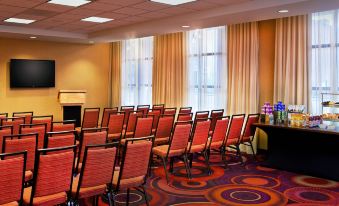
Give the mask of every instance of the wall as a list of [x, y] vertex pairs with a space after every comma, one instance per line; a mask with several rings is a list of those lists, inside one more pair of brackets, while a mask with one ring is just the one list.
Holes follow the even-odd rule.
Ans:
[[[259, 98], [260, 106], [264, 104], [264, 102], [268, 102], [273, 103], [274, 83], [274, 69], [275, 47], [275, 20], [259, 21], [259, 42], [260, 40], [259, 49]], [[267, 135], [263, 131], [259, 131], [259, 143], [258, 147], [261, 149], [267, 149]]]
[[[83, 89], [87, 90], [87, 101], [84, 107], [99, 107], [103, 108], [108, 106], [108, 95], [109, 59], [109, 44], [97, 44], [89, 45], [65, 43], [48, 42], [33, 40], [24, 40], [0, 38], [0, 112], [27, 111], [33, 111], [37, 115], [44, 115], [53, 114], [55, 120], [62, 120], [62, 108], [58, 102], [57, 97], [59, 89]], [[9, 88], [9, 60], [12, 58], [40, 59], [50, 59], [56, 61], [56, 83], [55, 88], [15, 89]]]

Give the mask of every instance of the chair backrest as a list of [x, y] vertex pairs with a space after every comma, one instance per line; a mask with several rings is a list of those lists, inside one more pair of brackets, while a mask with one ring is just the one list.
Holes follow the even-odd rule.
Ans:
[[223, 117], [218, 117], [216, 121], [212, 136], [212, 138], [211, 142], [218, 142], [222, 141], [224, 143], [226, 136], [229, 124], [230, 118], [229, 116], [225, 116]]
[[15, 117], [24, 117], [25, 119], [25, 124], [30, 124], [31, 122], [32, 117], [33, 115], [33, 111], [30, 111], [26, 112], [13, 112], [12, 116]]
[[101, 127], [107, 127], [110, 114], [117, 112], [118, 112], [118, 107], [115, 107], [111, 108], [104, 108], [102, 116], [101, 125]]
[[171, 134], [173, 127], [175, 116], [173, 115], [161, 115], [161, 118], [160, 116], [159, 120], [155, 135], [155, 138], [168, 138], [172, 135]]
[[134, 111], [134, 106], [121, 106], [120, 110], [121, 112], [125, 112], [125, 115], [124, 124], [127, 125], [128, 117], [129, 119], [129, 114]]
[[259, 122], [259, 118], [260, 114], [256, 113], [257, 114], [249, 114], [247, 117], [244, 130], [242, 137], [251, 137], [255, 135], [255, 130], [256, 130], [253, 126], [252, 128], [253, 123], [257, 123]]
[[162, 112], [160, 113], [163, 114], [165, 106], [165, 104], [154, 104], [152, 107], [153, 110], [158, 109]]
[[[109, 144], [97, 145], [90, 145], [86, 146], [84, 152], [83, 165], [81, 168], [78, 187], [77, 188], [75, 199], [79, 199], [79, 193], [81, 188], [85, 188], [98, 186], [106, 184], [110, 184], [112, 181], [117, 152], [118, 143], [107, 143]], [[94, 196], [99, 194], [93, 194]]]
[[3, 118], [7, 118], [8, 117], [8, 113], [0, 113], [0, 120]]
[[32, 124], [46, 123], [47, 125], [47, 132], [51, 132], [53, 119], [53, 115], [46, 115], [42, 116], [33, 116], [32, 119]]
[[218, 110], [212, 110], [210, 114], [211, 122], [211, 126], [210, 130], [213, 131], [215, 127], [216, 122], [218, 118], [223, 116], [224, 110], [225, 109], [220, 109]]
[[153, 117], [151, 116], [149, 117], [138, 117], [133, 137], [136, 138], [143, 137], [147, 137], [151, 135], [152, 133]]
[[209, 118], [209, 111], [197, 111], [195, 115], [195, 120], [198, 119], [205, 119]]
[[63, 121], [56, 121], [52, 122], [52, 132], [56, 132], [65, 131], [75, 130], [75, 128], [76, 120], [65, 120]]
[[145, 183], [151, 156], [151, 152], [153, 145], [153, 136], [149, 137], [126, 139], [125, 147], [124, 145], [123, 149], [123, 153], [121, 163], [120, 171], [118, 179], [117, 188], [119, 188], [121, 180], [141, 177], [144, 178], [144, 183]]
[[143, 114], [146, 115], [148, 114], [150, 107], [150, 105], [137, 105], [137, 111], [143, 111]]
[[200, 145], [205, 145], [205, 149], [206, 148], [207, 142], [209, 136], [209, 132], [211, 121], [208, 119], [198, 119], [195, 123], [195, 125], [192, 133], [191, 146]]
[[125, 112], [114, 112], [116, 113], [111, 113], [109, 117], [108, 124], [108, 134], [118, 134], [118, 133], [122, 134], [124, 122], [125, 116]]
[[164, 108], [164, 110], [163, 114], [168, 115], [176, 115], [176, 112], [177, 108]]
[[44, 146], [45, 135], [47, 130], [47, 124], [45, 123], [42, 123], [38, 124], [24, 124], [20, 125], [20, 134], [38, 133], [38, 149], [42, 149]]
[[11, 118], [7, 117], [9, 118], [4, 118], [0, 119], [1, 123], [1, 126], [13, 126], [13, 132], [11, 133], [15, 134], [19, 134], [19, 132], [20, 124], [24, 124], [25, 120], [25, 118], [23, 117], [13, 117]]
[[[32, 185], [30, 204], [32, 204], [35, 197], [42, 197], [56, 194], [64, 192], [66, 196], [66, 192], [71, 191], [72, 186], [73, 174], [73, 167], [75, 159], [76, 150], [76, 146], [74, 144], [73, 146], [63, 147], [60, 148], [42, 149], [37, 150], [36, 156], [35, 167], [36, 168], [33, 175], [33, 187]], [[61, 204], [67, 201], [65, 199], [60, 200], [60, 202], [55, 202], [55, 204]]]
[[13, 134], [13, 126], [0, 126], [0, 153], [2, 153], [3, 145], [3, 138], [4, 136], [8, 136]]
[[236, 139], [240, 140], [244, 121], [245, 119], [245, 114], [238, 114], [236, 115], [232, 115], [230, 120], [230, 124], [229, 128], [227, 132], [227, 141], [230, 140]]
[[177, 121], [191, 121], [193, 117], [193, 113], [179, 113], [177, 117]]
[[54, 148], [71, 146], [76, 144], [76, 137], [77, 133], [75, 130], [71, 130], [71, 131], [52, 132], [47, 132], [46, 135], [45, 140], [45, 144], [44, 148]]
[[82, 124], [82, 128], [94, 128], [98, 127], [98, 123], [100, 112], [100, 108], [85, 108], [84, 111]]
[[142, 117], [143, 116], [143, 112], [139, 111], [135, 111], [137, 112], [129, 112], [129, 115], [126, 127], [126, 132], [134, 132], [135, 130], [137, 119], [138, 117]]
[[192, 111], [192, 107], [181, 107], [179, 110], [179, 114], [185, 114], [193, 112]]
[[190, 136], [192, 125], [192, 121], [188, 121], [190, 122], [185, 122], [175, 123], [174, 130], [170, 139], [170, 143], [169, 150], [182, 150], [183, 152], [186, 150]]
[[[21, 205], [23, 201], [23, 191], [24, 187], [25, 175], [27, 156], [26, 150], [21, 152], [4, 154], [0, 154], [0, 205], [7, 205], [7, 204], [15, 201], [19, 203], [18, 205]], [[7, 157], [15, 156], [15, 158], [7, 158]]]
[[33, 133], [31, 134], [24, 134], [14, 135], [4, 136], [3, 139], [3, 152], [6, 153], [14, 153], [18, 152], [27, 151], [27, 159], [26, 170], [33, 170], [34, 168], [34, 160], [37, 147], [38, 138], [38, 134], [37, 133]]
[[149, 113], [148, 111], [147, 117], [153, 116], [153, 123], [152, 128], [155, 129], [157, 128], [158, 122], [161, 114], [161, 110], [159, 109], [151, 109], [150, 111], [149, 109]]

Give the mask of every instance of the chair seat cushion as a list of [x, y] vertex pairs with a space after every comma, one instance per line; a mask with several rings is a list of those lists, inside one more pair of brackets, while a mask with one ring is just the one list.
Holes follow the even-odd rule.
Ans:
[[[80, 188], [79, 195], [79, 199], [96, 196], [104, 193], [106, 189], [106, 185], [104, 184], [102, 185], [101, 185], [90, 187], [84, 188]], [[73, 178], [72, 191], [72, 197], [74, 197], [76, 196], [77, 188], [79, 183], [79, 179], [80, 175], [78, 174], [77, 176]]]
[[[170, 145], [160, 145], [162, 146], [157, 146], [152, 149], [154, 150], [152, 150], [154, 154], [159, 156], [162, 157], [166, 157], [169, 146]], [[178, 150], [170, 150], [168, 156], [168, 157], [179, 156], [183, 154], [184, 152], [184, 150], [182, 149]]]
[[[34, 197], [33, 200], [33, 205], [36, 206], [52, 206], [64, 203], [67, 201], [67, 196], [66, 192], [61, 192], [55, 194], [39, 197]], [[24, 189], [24, 195], [23, 197], [24, 201], [24, 205], [29, 205], [30, 201], [32, 187], [29, 187]]]
[[232, 145], [236, 145], [238, 143], [238, 139], [236, 138], [232, 138], [234, 139], [228, 139], [226, 143], [226, 146]]
[[190, 153], [194, 153], [201, 152], [205, 149], [205, 144], [197, 145], [192, 145], [191, 147], [191, 142], [189, 142], [187, 147], [187, 151]]
[[161, 138], [155, 138], [154, 143], [155, 146], [160, 145], [167, 144], [169, 140], [169, 137], [165, 137]]
[[251, 142], [251, 136], [247, 136], [249, 137], [243, 137], [241, 142], [243, 143], [246, 142]]
[[112, 141], [113, 140], [119, 140], [121, 136], [121, 133], [116, 133], [112, 134], [108, 134], [108, 140]]
[[15, 201], [8, 203], [0, 205], [3, 206], [18, 206], [19, 205], [17, 201]]
[[[145, 176], [141, 176], [132, 178], [125, 179], [121, 179], [120, 182], [119, 188], [122, 189], [130, 188], [135, 187], [137, 187], [143, 184], [144, 184], [145, 178]], [[119, 174], [120, 171], [114, 171], [113, 182], [112, 182], [114, 187], [117, 187], [118, 182]]]

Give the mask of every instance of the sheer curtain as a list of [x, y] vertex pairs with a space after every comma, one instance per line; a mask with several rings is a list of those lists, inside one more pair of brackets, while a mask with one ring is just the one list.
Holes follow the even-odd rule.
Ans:
[[[339, 10], [334, 10], [330, 11], [316, 13], [312, 14], [311, 31], [312, 46], [311, 51], [312, 49], [310, 78], [311, 82], [311, 96], [310, 100], [311, 106], [311, 113], [316, 114], [322, 114], [321, 105], [321, 93], [339, 93], [339, 71], [338, 73], [339, 67], [339, 20]], [[339, 99], [323, 99], [326, 100], [339, 101]]]
[[124, 105], [152, 104], [152, 75], [153, 53], [153, 37], [144, 37], [146, 38], [133, 39], [122, 41], [122, 61], [121, 84], [121, 104]]
[[226, 44], [225, 30], [227, 29], [223, 26], [219, 27], [193, 30], [186, 33], [187, 62], [188, 76], [187, 94], [187, 105], [192, 106], [194, 111], [218, 109], [226, 109], [226, 93], [227, 95], [226, 86], [227, 82], [226, 61], [226, 52], [225, 50]]

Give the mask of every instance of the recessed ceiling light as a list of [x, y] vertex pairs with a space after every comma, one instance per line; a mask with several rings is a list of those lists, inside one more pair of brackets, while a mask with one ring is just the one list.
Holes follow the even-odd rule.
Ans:
[[278, 13], [288, 13], [290, 11], [285, 9], [283, 10], [279, 10]]
[[191, 26], [185, 25], [183, 25], [182, 28], [189, 28]]
[[85, 21], [99, 23], [103, 23], [114, 20], [114, 19], [99, 17], [90, 17], [82, 19], [82, 21]]
[[35, 20], [24, 19], [16, 18], [9, 18], [3, 21], [11, 23], [25, 24], [29, 24], [35, 22]]
[[31, 35], [30, 39], [36, 39], [38, 37], [32, 36]]
[[151, 1], [159, 3], [167, 4], [172, 5], [177, 5], [186, 3], [191, 2], [197, 1], [195, 0], [149, 0]]
[[51, 0], [46, 3], [48, 3], [61, 5], [68, 6], [76, 7], [92, 2], [89, 0]]

